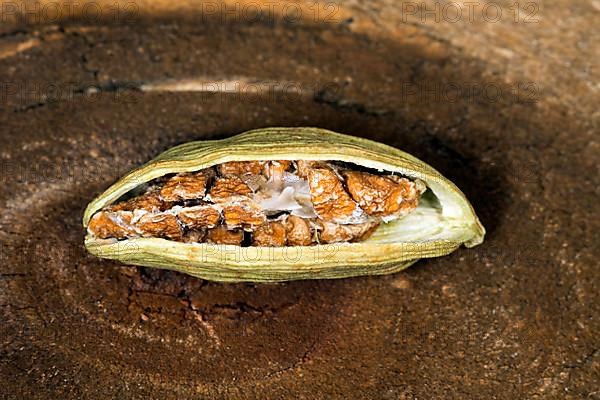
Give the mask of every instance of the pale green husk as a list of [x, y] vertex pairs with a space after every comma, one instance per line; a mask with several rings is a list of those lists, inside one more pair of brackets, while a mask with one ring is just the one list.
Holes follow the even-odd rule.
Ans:
[[227, 161], [299, 159], [345, 161], [371, 168], [400, 173], [406, 176], [422, 180], [435, 195], [437, 201], [424, 199], [418, 209], [405, 218], [381, 225], [367, 241], [356, 243], [285, 247], [281, 248], [247, 247], [201, 243], [183, 243], [155, 238], [140, 238], [118, 241], [86, 237], [85, 245], [89, 252], [97, 256], [117, 260], [129, 264], [176, 270], [205, 279], [217, 281], [283, 281], [287, 280], [335, 278], [393, 273], [407, 267], [419, 259], [449, 254], [461, 245], [472, 247], [482, 242], [485, 232], [471, 205], [459, 189], [430, 166], [410, 155], [387, 145], [318, 128], [267, 128], [250, 131], [222, 140], [190, 142], [167, 150], [151, 161], [126, 175], [88, 205], [83, 218], [85, 228], [94, 213], [117, 200], [126, 193], [140, 185], [167, 174], [194, 171]]

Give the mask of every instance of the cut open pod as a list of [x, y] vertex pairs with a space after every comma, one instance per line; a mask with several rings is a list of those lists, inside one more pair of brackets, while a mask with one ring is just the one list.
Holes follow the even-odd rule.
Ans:
[[[390, 273], [405, 268], [420, 258], [441, 256], [450, 253], [462, 244], [471, 247], [483, 242], [484, 231], [471, 206], [457, 187], [425, 163], [390, 146], [317, 128], [270, 128], [251, 131], [223, 140], [193, 142], [174, 147], [121, 179], [91, 203], [86, 210], [83, 222], [88, 231], [85, 243], [88, 250], [99, 257], [114, 259], [130, 264], [177, 270], [206, 279], [221, 281], [280, 281], [298, 279], [334, 278]], [[309, 225], [310, 240], [303, 234], [297, 236], [299, 226], [305, 222]], [[148, 198], [150, 206], [135, 203]], [[123, 230], [106, 228], [112, 223]], [[257, 212], [247, 219], [247, 210]]]

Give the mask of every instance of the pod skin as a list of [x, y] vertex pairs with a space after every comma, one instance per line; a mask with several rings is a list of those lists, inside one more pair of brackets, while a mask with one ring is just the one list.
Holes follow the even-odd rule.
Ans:
[[87, 250], [98, 257], [117, 260], [129, 264], [175, 270], [207, 280], [237, 282], [243, 281], [268, 282], [307, 279], [325, 279], [394, 273], [408, 267], [419, 259], [447, 255], [463, 244], [468, 248], [482, 243], [485, 232], [472, 207], [461, 191], [451, 182], [430, 166], [405, 152], [381, 143], [316, 128], [267, 128], [249, 131], [223, 140], [198, 141], [179, 145], [164, 152], [146, 164], [132, 171], [91, 202], [84, 213], [83, 226], [87, 226], [93, 214], [138, 186], [167, 174], [195, 171], [229, 161], [274, 160], [332, 160], [348, 162], [370, 168], [398, 173], [424, 182], [433, 194], [408, 216], [380, 226], [370, 238], [363, 242], [291, 247], [244, 247], [203, 243], [185, 243], [156, 238], [134, 238], [125, 240], [97, 239], [88, 234], [85, 240]]

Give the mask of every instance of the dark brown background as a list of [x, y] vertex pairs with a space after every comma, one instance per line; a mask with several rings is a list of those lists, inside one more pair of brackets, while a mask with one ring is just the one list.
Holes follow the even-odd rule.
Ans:
[[[1, 102], [0, 107], [1, 215], [0, 328], [0, 398], [377, 398], [600, 399], [598, 239], [599, 19], [600, 2], [521, 3], [518, 16], [511, 2], [498, 2], [503, 18], [494, 22], [494, 10], [477, 6], [472, 21], [465, 12], [458, 22], [448, 7], [427, 17], [397, 3], [356, 1], [345, 5], [299, 3], [286, 11], [287, 3], [228, 2], [228, 10], [203, 9], [200, 3], [121, 3], [118, 17], [103, 3], [94, 3], [101, 10], [55, 19], [47, 2], [24, 19], [5, 7], [0, 33]], [[390, 276], [261, 285], [210, 283], [176, 273], [122, 265], [88, 256], [83, 248], [82, 211], [89, 201], [124, 173], [170, 147], [188, 140], [225, 137], [251, 128], [275, 126], [317, 126], [378, 140], [411, 152], [440, 170], [466, 192], [489, 232], [485, 244], [443, 258], [421, 261], [407, 271]], [[256, 7], [269, 11], [258, 21], [253, 13]], [[23, 11], [23, 3], [9, 3]]]

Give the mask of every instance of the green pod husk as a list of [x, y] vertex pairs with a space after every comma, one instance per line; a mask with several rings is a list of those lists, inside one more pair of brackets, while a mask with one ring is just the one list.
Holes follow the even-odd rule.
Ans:
[[212, 281], [249, 281], [260, 282], [308, 279], [341, 278], [354, 276], [388, 274], [404, 269], [420, 259], [447, 255], [461, 246], [472, 247], [482, 242], [485, 232], [472, 207], [461, 191], [451, 182], [430, 166], [414, 157], [395, 148], [372, 141], [316, 128], [266, 128], [246, 132], [226, 139], [191, 142], [167, 150], [149, 162], [126, 175], [89, 204], [84, 214], [82, 225], [87, 226], [93, 214], [138, 186], [167, 174], [195, 171], [228, 161], [273, 160], [296, 160], [300, 159], [342, 161], [376, 169], [398, 173], [424, 181], [431, 193], [414, 212], [403, 218], [380, 226], [367, 241], [356, 243], [343, 243], [309, 246], [275, 247], [244, 247], [203, 243], [182, 243], [156, 238], [135, 238], [124, 240], [98, 239], [88, 235], [84, 242], [89, 252], [99, 257], [117, 260], [129, 264], [175, 270]]

